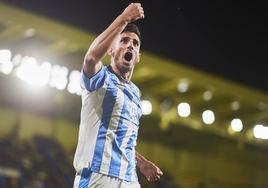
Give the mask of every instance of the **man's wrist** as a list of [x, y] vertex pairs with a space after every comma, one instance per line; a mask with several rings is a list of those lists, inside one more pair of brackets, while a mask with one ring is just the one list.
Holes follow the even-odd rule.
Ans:
[[131, 22], [131, 18], [128, 16], [126, 16], [123, 12], [120, 16], [119, 14], [119, 19], [126, 25]]
[[137, 165], [140, 169], [142, 167], [145, 161], [147, 161], [147, 159], [138, 153], [136, 151], [136, 155]]

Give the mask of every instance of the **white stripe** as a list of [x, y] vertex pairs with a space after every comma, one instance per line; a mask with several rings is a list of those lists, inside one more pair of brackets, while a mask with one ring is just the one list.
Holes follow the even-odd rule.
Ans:
[[80, 175], [76, 175], [75, 178], [73, 186], [73, 188], [79, 188], [80, 181], [81, 177]]
[[[136, 167], [134, 171], [134, 169], [132, 170], [131, 181], [137, 181], [138, 180], [136, 171]], [[135, 156], [136, 155], [135, 152], [135, 150], [133, 155]], [[136, 160], [136, 159], [135, 158], [135, 160]]]
[[88, 92], [85, 88], [82, 92], [82, 99], [81, 118], [80, 122], [79, 131], [78, 142], [76, 150], [73, 164], [76, 170], [77, 171], [90, 166], [93, 157], [96, 141], [97, 135], [99, 128], [100, 121], [101, 121], [99, 117], [101, 117], [103, 112], [102, 109], [102, 103], [106, 92], [107, 86], [107, 80], [105, 80], [103, 87], [98, 90], [93, 92]]
[[106, 137], [104, 149], [102, 159], [102, 163], [100, 168], [100, 172], [109, 174], [109, 167], [111, 159], [112, 151], [112, 143], [115, 137], [115, 133], [118, 127], [119, 122], [121, 115], [122, 109], [124, 102], [124, 97], [123, 92], [119, 89], [118, 88], [117, 96], [111, 117], [106, 135]]
[[127, 161], [129, 160], [126, 155], [126, 150], [125, 150], [127, 146], [127, 144], [131, 136], [131, 134], [133, 130], [132, 126], [131, 126], [129, 121], [127, 120], [123, 122], [127, 125], [128, 129], [126, 134], [122, 142], [121, 148], [122, 152], [121, 162], [120, 171], [119, 177], [124, 178], [126, 173], [129, 162]]
[[[93, 132], [92, 130], [96, 128], [97, 129], [99, 129], [99, 124], [100, 126], [101, 118], [100, 120], [99, 118], [98, 123], [95, 124], [95, 127], [94, 126], [91, 130], [87, 130], [89, 133], [86, 135], [88, 136], [87, 138], [88, 142], [91, 142], [92, 148], [86, 156], [89, 156], [88, 161], [88, 167], [91, 166], [94, 154], [95, 146], [96, 146], [98, 130], [96, 131], [93, 137], [89, 137], [91, 131], [92, 132]], [[99, 100], [98, 101], [100, 105], [99, 107], [100, 108], [96, 108], [95, 114], [99, 116], [97, 117], [102, 117], [103, 112], [102, 105], [105, 95], [107, 88], [107, 82], [105, 81], [103, 88], [99, 89], [99, 91], [95, 91], [98, 93], [97, 96]], [[87, 122], [92, 122], [93, 119], [89, 116], [88, 115], [89, 119], [88, 118]], [[90, 145], [91, 144], [86, 144], [86, 146]], [[89, 129], [88, 125], [87, 128], [88, 129]], [[98, 109], [99, 109], [100, 110], [96, 110]]]

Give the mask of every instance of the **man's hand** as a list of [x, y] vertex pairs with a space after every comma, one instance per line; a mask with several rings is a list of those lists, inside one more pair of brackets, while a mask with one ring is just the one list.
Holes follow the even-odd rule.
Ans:
[[136, 155], [137, 165], [141, 173], [145, 176], [147, 180], [151, 182], [151, 181], [155, 181], [159, 179], [163, 174], [163, 173], [160, 169], [160, 168], [155, 165], [155, 164], [148, 160], [144, 157], [141, 155], [136, 151]]
[[143, 19], [144, 17], [144, 12], [143, 8], [140, 3], [130, 3], [132, 4], [128, 5], [121, 15], [125, 21], [126, 20], [129, 23], [135, 21], [139, 19]]
[[160, 178], [163, 174], [163, 173], [160, 169], [160, 168], [155, 165], [155, 164], [150, 161], [146, 160], [147, 161], [143, 161], [142, 164], [139, 169], [141, 173], [145, 176], [147, 180], [151, 182], [152, 181], [156, 181], [160, 179]]

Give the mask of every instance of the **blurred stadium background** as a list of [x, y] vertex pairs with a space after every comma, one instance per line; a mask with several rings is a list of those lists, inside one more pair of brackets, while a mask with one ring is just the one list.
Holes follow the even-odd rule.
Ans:
[[[268, 188], [268, 94], [219, 78], [214, 75], [187, 67], [162, 57], [143, 51], [142, 56], [142, 62], [138, 65], [134, 74], [133, 81], [141, 88], [142, 94], [143, 114], [137, 147], [138, 151], [159, 165], [164, 172], [163, 178], [155, 183], [149, 183], [139, 174], [142, 188]], [[95, 34], [86, 32], [73, 26], [60, 23], [11, 6], [0, 2], [0, 154], [0, 187], [21, 187], [25, 188], [62, 187], [72, 187], [73, 179], [75, 174], [72, 164], [77, 138], [81, 103], [80, 96], [79, 72], [84, 55]]]

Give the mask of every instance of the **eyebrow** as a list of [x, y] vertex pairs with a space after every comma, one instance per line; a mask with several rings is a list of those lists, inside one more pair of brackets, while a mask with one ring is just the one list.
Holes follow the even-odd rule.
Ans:
[[134, 43], [135, 41], [139, 46], [140, 42], [136, 39], [133, 39]]
[[136, 38], [133, 39], [127, 36], [123, 36], [125, 37], [122, 37], [120, 41], [127, 39], [131, 39], [138, 44], [140, 44], [139, 40], [135, 39]]
[[128, 39], [130, 39], [130, 37], [126, 36], [125, 36], [121, 38], [121, 40]]

